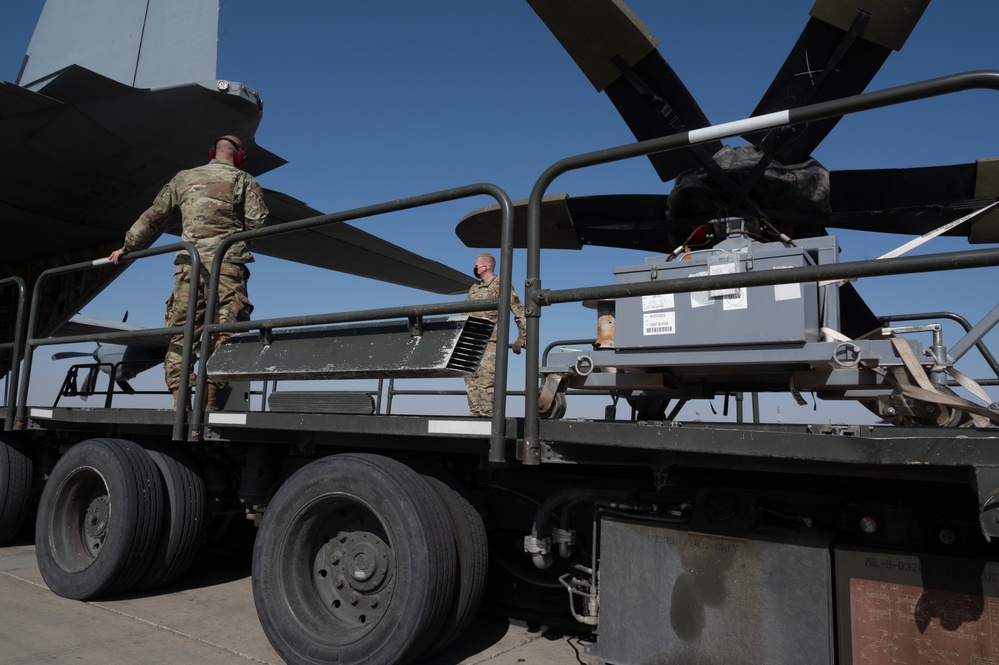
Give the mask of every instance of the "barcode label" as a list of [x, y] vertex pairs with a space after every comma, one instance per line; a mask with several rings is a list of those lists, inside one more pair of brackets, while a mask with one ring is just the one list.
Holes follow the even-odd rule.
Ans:
[[675, 334], [676, 330], [675, 321], [675, 312], [669, 311], [665, 312], [646, 313], [643, 317], [643, 335]]

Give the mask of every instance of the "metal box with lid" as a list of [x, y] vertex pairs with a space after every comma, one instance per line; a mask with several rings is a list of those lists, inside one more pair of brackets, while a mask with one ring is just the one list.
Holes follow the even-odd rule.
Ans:
[[[820, 317], [819, 286], [813, 282], [723, 290], [669, 294], [618, 299], [616, 306], [615, 344], [617, 349], [801, 343], [818, 341], [820, 325], [829, 325], [831, 317], [838, 321], [837, 303], [826, 302], [827, 311]], [[618, 284], [633, 283], [750, 271], [775, 270], [833, 262], [836, 258], [835, 239], [826, 237], [795, 245], [769, 244], [720, 245], [710, 250], [685, 254], [672, 260], [665, 256], [650, 257], [641, 265], [619, 267], [614, 270]]]

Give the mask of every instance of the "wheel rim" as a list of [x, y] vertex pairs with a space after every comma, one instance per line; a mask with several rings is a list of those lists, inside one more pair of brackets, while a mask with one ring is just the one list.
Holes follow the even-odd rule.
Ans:
[[391, 605], [396, 560], [385, 527], [370, 507], [354, 498], [341, 495], [328, 495], [319, 498], [304, 507], [288, 526], [289, 538], [285, 552], [282, 579], [292, 611], [301, 626], [321, 642], [343, 645], [358, 640], [376, 627]]
[[52, 515], [52, 525], [53, 555], [60, 567], [69, 572], [78, 572], [87, 568], [98, 556], [108, 535], [112, 509], [109, 489], [103, 476], [93, 467], [81, 467], [68, 476], [59, 488], [55, 509]]

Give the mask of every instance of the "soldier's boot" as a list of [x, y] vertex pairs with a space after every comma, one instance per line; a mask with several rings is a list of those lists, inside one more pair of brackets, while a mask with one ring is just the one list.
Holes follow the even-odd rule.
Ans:
[[217, 399], [219, 388], [216, 384], [208, 383], [206, 387], [206, 396], [204, 412], [213, 412], [217, 410]]

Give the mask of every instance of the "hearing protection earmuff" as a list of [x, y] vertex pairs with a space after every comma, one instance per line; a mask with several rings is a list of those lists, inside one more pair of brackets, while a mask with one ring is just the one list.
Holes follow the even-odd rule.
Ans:
[[248, 158], [246, 151], [241, 148], [236, 142], [226, 137], [218, 137], [212, 144], [208, 151], [209, 159], [214, 159], [216, 155], [216, 146], [219, 141], [226, 141], [232, 145], [236, 150], [234, 160], [234, 165], [240, 168], [247, 162]]

